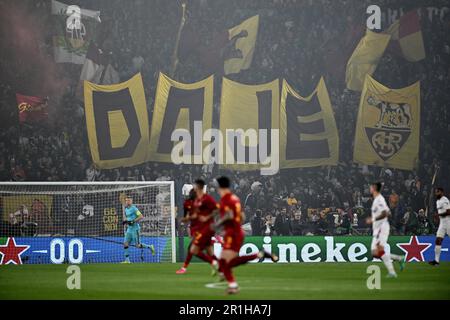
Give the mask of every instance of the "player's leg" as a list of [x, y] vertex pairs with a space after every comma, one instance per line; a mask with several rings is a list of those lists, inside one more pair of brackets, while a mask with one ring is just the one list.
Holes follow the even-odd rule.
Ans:
[[239, 292], [239, 287], [236, 281], [232, 271], [232, 267], [228, 264], [239, 254], [235, 251], [224, 247], [221, 254], [220, 261], [220, 267], [223, 272], [225, 278], [228, 283], [228, 287], [226, 292], [229, 294], [234, 294]]
[[139, 230], [136, 230], [136, 239], [137, 247], [143, 249], [141, 248], [150, 249], [152, 255], [155, 255], [156, 252], [153, 244], [146, 244], [141, 242]]
[[[388, 271], [388, 277], [392, 277], [393, 278], [397, 277], [397, 275], [394, 268], [392, 258], [393, 255], [390, 254], [385, 251], [385, 247], [386, 247], [390, 230], [389, 226], [384, 226], [382, 227], [381, 227], [379, 232], [377, 236], [378, 237], [377, 246], [377, 251], [378, 255], [381, 259], [386, 267]], [[401, 261], [401, 260], [400, 256], [394, 255], [397, 260]], [[400, 268], [403, 269], [403, 263]]]
[[209, 243], [211, 236], [206, 232], [202, 231], [197, 233], [191, 246], [191, 253], [199, 258], [204, 261], [210, 264], [213, 263], [213, 257], [203, 252], [203, 251], [207, 246]]
[[206, 252], [212, 259], [211, 265], [212, 269], [211, 275], [214, 276], [219, 272], [221, 272], [218, 260], [219, 259], [215, 256], [214, 251], [213, 242], [211, 238], [210, 243], [206, 248]]
[[261, 259], [270, 258], [273, 262], [277, 262], [279, 259], [277, 255], [273, 254], [271, 254], [263, 250], [257, 253], [243, 256], [237, 256], [228, 264], [232, 267], [234, 267], [245, 264], [256, 259], [261, 260]]
[[130, 231], [127, 227], [127, 230], [125, 234], [124, 241], [124, 256], [125, 258], [123, 262], [121, 263], [130, 263], [129, 254], [129, 245], [132, 240], [132, 235]]
[[435, 242], [435, 258], [434, 260], [429, 262], [429, 264], [435, 266], [439, 265], [440, 261], [441, 248], [442, 248], [443, 237], [441, 237], [437, 236]]
[[429, 264], [435, 266], [439, 265], [443, 239], [444, 239], [446, 232], [447, 234], [450, 230], [446, 230], [447, 228], [445, 219], [441, 219], [438, 230], [436, 235], [435, 246], [435, 258], [433, 261], [429, 262]]

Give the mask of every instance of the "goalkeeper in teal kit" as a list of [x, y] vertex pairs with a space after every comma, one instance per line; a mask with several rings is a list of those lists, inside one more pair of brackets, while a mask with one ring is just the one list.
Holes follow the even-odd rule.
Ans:
[[127, 226], [125, 233], [124, 244], [125, 261], [124, 259], [123, 263], [131, 263], [129, 257], [129, 245], [135, 244], [137, 248], [147, 248], [151, 250], [152, 256], [156, 253], [153, 245], [149, 245], [141, 243], [139, 234], [140, 228], [139, 221], [143, 218], [142, 214], [136, 206], [132, 204], [132, 199], [128, 197], [125, 200], [126, 204], [125, 209], [125, 219], [122, 223]]

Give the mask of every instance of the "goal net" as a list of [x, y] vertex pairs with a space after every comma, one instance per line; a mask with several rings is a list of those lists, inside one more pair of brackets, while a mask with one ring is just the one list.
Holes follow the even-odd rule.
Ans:
[[127, 226], [122, 223], [125, 218], [125, 198], [130, 197], [143, 216], [140, 222], [136, 241], [129, 244], [128, 255], [132, 263], [141, 262], [175, 262], [176, 257], [175, 246], [175, 222], [174, 181], [154, 182], [44, 182], [28, 183], [0, 182], [0, 264], [15, 263], [116, 263], [125, 260], [125, 251], [123, 247], [124, 237]]

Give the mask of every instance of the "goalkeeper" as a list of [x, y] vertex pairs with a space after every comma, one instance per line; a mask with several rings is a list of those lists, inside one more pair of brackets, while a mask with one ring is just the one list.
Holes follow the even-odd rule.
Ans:
[[156, 254], [155, 253], [155, 249], [153, 245], [148, 245], [140, 242], [139, 232], [140, 228], [139, 222], [143, 217], [142, 213], [139, 210], [133, 203], [132, 198], [128, 197], [125, 200], [125, 219], [122, 224], [127, 225], [125, 233], [124, 244], [124, 249], [125, 259], [122, 263], [131, 263], [129, 257], [129, 245], [135, 244], [137, 248], [147, 248], [151, 250], [152, 255]]

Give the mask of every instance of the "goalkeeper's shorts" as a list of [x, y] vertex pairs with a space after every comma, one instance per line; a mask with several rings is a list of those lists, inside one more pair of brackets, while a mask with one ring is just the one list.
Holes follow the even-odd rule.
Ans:
[[139, 230], [135, 230], [128, 228], [126, 232], [125, 233], [124, 242], [126, 242], [129, 244], [140, 244], [140, 241]]

